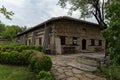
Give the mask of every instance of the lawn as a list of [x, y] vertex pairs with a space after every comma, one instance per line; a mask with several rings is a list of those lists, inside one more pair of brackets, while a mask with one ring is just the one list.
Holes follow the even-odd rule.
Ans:
[[37, 80], [34, 74], [35, 73], [30, 72], [28, 68], [27, 67], [19, 66], [12, 66], [4, 65], [0, 65], [0, 80]]

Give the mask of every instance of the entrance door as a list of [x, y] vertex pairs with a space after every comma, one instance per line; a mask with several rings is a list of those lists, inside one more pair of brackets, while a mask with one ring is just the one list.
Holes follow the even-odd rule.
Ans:
[[82, 41], [82, 50], [85, 50], [86, 48], [86, 40], [84, 38]]
[[61, 54], [61, 42], [60, 37], [56, 37], [55, 40], [56, 47], [55, 45], [56, 49], [56, 54]]

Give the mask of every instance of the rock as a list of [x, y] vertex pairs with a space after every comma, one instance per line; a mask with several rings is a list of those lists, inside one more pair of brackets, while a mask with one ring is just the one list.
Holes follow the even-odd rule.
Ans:
[[61, 80], [65, 79], [66, 76], [64, 74], [60, 74], [62, 75], [57, 76], [57, 80]]
[[75, 74], [74, 76], [77, 78], [81, 79], [79, 80], [83, 79], [82, 75], [80, 74]]
[[87, 74], [89, 73], [85, 74], [85, 76], [91, 79], [96, 79], [94, 78], [98, 77], [92, 74]]
[[84, 72], [78, 69], [73, 68], [72, 70], [74, 74], [79, 74]]
[[95, 79], [93, 80], [106, 80], [106, 78], [102, 78], [98, 77]]
[[68, 71], [64, 73], [68, 76], [73, 76], [73, 73], [69, 71]]
[[70, 77], [65, 80], [80, 80], [78, 78], [74, 77]]
[[59, 73], [64, 73], [64, 70], [60, 68], [57, 70]]

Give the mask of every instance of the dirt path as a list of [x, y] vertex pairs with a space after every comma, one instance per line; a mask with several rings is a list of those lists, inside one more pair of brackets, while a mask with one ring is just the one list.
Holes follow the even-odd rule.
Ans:
[[[79, 61], [79, 57], [84, 55], [82, 54], [73, 54], [75, 55], [71, 54], [73, 55], [52, 55], [51, 57], [53, 62], [53, 66], [51, 70], [52, 75], [53, 75], [55, 80], [107, 80], [104, 78], [102, 78], [91, 73], [91, 71], [97, 70], [96, 69], [96, 67], [92, 67], [82, 63], [78, 62]], [[95, 56], [94, 54], [94, 57], [102, 57], [101, 55], [97, 55]]]

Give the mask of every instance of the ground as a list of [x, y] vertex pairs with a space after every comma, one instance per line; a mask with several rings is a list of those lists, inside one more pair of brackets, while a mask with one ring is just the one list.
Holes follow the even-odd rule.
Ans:
[[19, 66], [5, 65], [1, 65], [0, 63], [0, 80], [37, 80], [36, 77], [33, 72], [30, 72], [28, 68], [24, 66]]
[[105, 54], [97, 53], [81, 53], [79, 54], [62, 55], [52, 55], [51, 57], [53, 62], [53, 66], [51, 70], [51, 72], [55, 80], [106, 80], [106, 78], [100, 77], [93, 74], [92, 72], [96, 70], [97, 68], [97, 62], [94, 60], [99, 59], [103, 59], [104, 55]]

